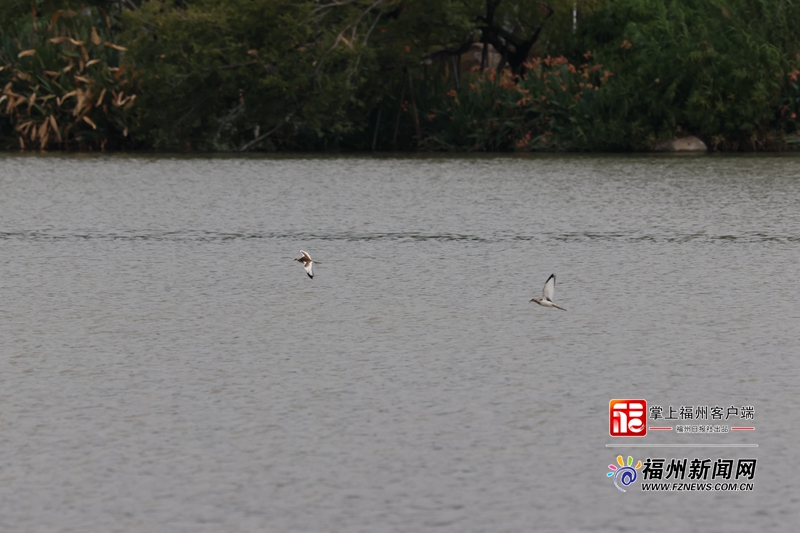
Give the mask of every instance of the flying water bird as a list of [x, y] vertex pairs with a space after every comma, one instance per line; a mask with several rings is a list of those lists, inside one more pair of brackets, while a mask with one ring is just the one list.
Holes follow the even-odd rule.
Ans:
[[308, 253], [302, 250], [301, 251], [302, 257], [294, 259], [295, 261], [302, 262], [305, 270], [309, 277], [313, 279], [313, 263], [321, 264], [321, 262], [316, 261], [312, 260]]
[[566, 309], [560, 307], [553, 302], [555, 283], [555, 276], [553, 273], [547, 280], [543, 288], [542, 293], [542, 299], [534, 298], [530, 300], [542, 306], [549, 307], [554, 307], [566, 311]]

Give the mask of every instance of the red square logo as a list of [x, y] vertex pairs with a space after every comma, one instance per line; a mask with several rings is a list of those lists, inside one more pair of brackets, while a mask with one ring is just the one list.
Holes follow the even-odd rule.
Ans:
[[643, 399], [615, 399], [610, 401], [609, 406], [609, 428], [610, 436], [615, 437], [644, 437], [647, 433], [647, 402]]

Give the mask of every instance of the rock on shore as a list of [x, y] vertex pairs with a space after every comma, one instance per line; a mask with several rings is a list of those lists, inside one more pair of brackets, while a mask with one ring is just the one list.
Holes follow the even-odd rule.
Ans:
[[677, 138], [657, 144], [654, 149], [655, 151], [664, 152], [704, 152], [708, 150], [706, 144], [700, 139], [694, 136], [686, 136], [688, 137]]

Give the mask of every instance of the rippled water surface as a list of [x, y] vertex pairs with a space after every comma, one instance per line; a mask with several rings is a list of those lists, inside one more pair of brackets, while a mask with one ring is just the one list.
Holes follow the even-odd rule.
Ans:
[[[268, 531], [272, 532], [793, 531], [800, 522], [800, 413], [800, 158], [603, 156], [390, 158], [184, 158], [141, 156], [0, 156], [0, 531]], [[758, 443], [758, 449], [608, 449], [608, 401], [613, 398], [644, 398], [660, 405], [753, 405], [756, 431], [722, 435], [648, 434], [648, 443]], [[605, 474], [618, 453], [642, 457], [758, 458], [754, 492], [620, 493]], [[551, 272], [558, 276], [555, 300], [569, 311], [545, 309], [530, 302]], [[293, 260], [302, 248], [320, 261], [312, 281]]]

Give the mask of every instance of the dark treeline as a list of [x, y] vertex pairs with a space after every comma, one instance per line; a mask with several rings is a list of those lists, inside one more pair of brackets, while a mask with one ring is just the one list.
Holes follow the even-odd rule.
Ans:
[[7, 149], [143, 149], [225, 151], [286, 150], [649, 150], [659, 141], [686, 134], [697, 135], [715, 150], [781, 150], [797, 147], [800, 106], [800, 5], [793, 0], [283, 0], [0, 0], [0, 147]]

